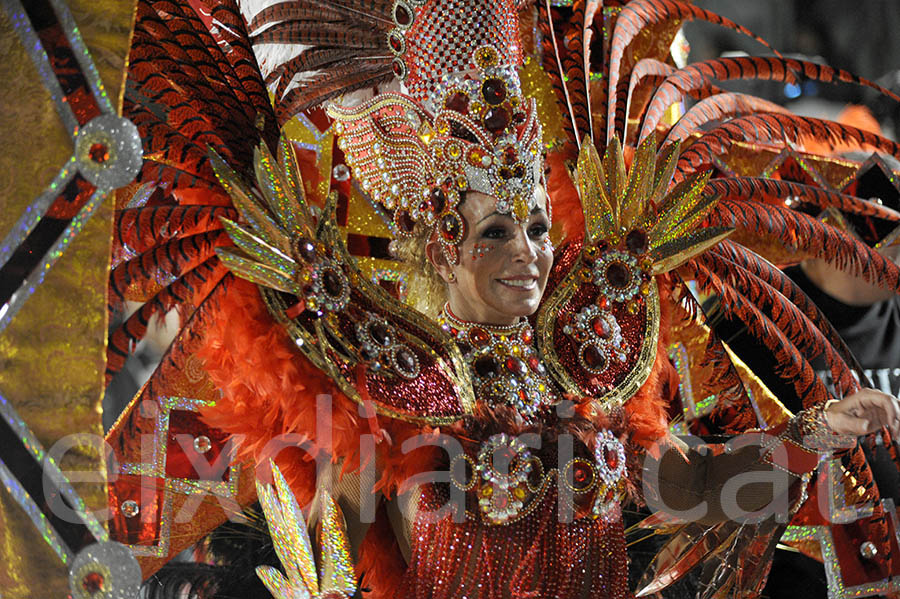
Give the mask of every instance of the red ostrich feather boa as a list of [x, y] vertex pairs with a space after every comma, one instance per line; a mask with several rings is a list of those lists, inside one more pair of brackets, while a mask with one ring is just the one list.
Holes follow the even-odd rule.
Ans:
[[[412, 474], [429, 471], [440, 458], [440, 449], [427, 447], [403, 455], [398, 449], [406, 438], [436, 430], [384, 417], [361, 418], [357, 405], [341, 393], [333, 382], [299, 353], [290, 337], [268, 312], [255, 285], [238, 279], [213, 309], [213, 325], [206, 333], [199, 353], [214, 384], [222, 391], [222, 399], [202, 413], [206, 423], [241, 439], [237, 458], [261, 465], [273, 457], [292, 488], [300, 505], [309, 505], [315, 496], [316, 456], [335, 461], [343, 459], [343, 472], [353, 472], [360, 468], [360, 434], [382, 432], [382, 440], [376, 447], [376, 458], [382, 474], [376, 488], [390, 498]], [[661, 333], [654, 370], [639, 392], [625, 404], [626, 425], [633, 443], [647, 447], [666, 434], [666, 409], [669, 399], [673, 369], [666, 355], [669, 328], [668, 287], [664, 281], [661, 287]], [[397, 588], [405, 566], [386, 519], [381, 517], [370, 528], [360, 550], [357, 569], [364, 576], [363, 585], [376, 591]], [[315, 436], [317, 396], [325, 394], [332, 396], [332, 435], [327, 445]], [[273, 452], [270, 441], [281, 435], [295, 435], [294, 442]]]

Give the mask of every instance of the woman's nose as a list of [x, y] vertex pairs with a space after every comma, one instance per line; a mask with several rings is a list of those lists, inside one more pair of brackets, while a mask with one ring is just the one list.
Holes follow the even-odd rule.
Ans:
[[512, 241], [514, 245], [514, 259], [530, 263], [537, 259], [537, 253], [525, 229], [521, 227], [517, 227], [515, 235]]

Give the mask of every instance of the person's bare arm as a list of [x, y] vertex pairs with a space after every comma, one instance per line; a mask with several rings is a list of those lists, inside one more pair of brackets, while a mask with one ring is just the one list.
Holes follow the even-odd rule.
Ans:
[[[658, 499], [657, 505], [651, 505], [651, 509], [683, 513], [686, 519], [710, 524], [730, 519], [737, 515], [747, 515], [767, 507], [782, 508], [772, 502], [787, 492], [787, 488], [800, 478], [800, 473], [790, 471], [763, 457], [773, 449], [762, 436], [759, 442], [717, 454], [711, 451], [687, 450], [684, 455], [673, 447], [664, 453], [659, 460], [648, 459], [644, 476], [655, 492], [650, 496]], [[900, 402], [897, 398], [873, 389], [862, 389], [839, 401], [829, 402], [824, 408], [824, 430], [814, 430], [808, 426], [795, 427], [794, 438], [785, 438], [785, 442], [807, 446], [813, 451], [821, 448], [815, 445], [826, 438], [851, 443], [854, 437], [875, 432], [886, 426], [895, 440], [900, 437]], [[797, 414], [796, 419], [808, 418], [811, 412]]]

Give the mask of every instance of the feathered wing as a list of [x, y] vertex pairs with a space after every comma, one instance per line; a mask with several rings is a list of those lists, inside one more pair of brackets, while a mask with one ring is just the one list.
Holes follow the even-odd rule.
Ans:
[[[605, 11], [603, 24], [610, 37], [592, 48], [595, 54], [585, 62], [600, 70], [606, 88], [605, 101], [606, 148], [584, 152], [589, 140], [583, 143], [575, 175], [585, 219], [585, 248], [596, 246], [594, 251], [628, 253], [624, 237], [636, 229], [653, 237], [645, 259], [656, 265], [648, 271], [651, 277], [675, 268], [734, 299], [725, 309], [754, 319], [758, 334], [790, 341], [782, 349], [794, 372], [811, 372], [808, 361], [821, 354], [831, 357], [837, 379], [852, 388], [846, 365], [853, 363], [834, 334], [815, 314], [792, 306], [800, 297], [770, 273], [744, 269], [754, 251], [780, 257], [790, 250], [795, 260], [814, 255], [826, 257], [890, 288], [897, 288], [896, 268], [841, 231], [784, 207], [786, 200], [895, 221], [897, 215], [884, 207], [821, 186], [749, 176], [737, 177], [713, 170], [738, 144], [763, 143], [773, 147], [813, 140], [879, 149], [897, 155], [898, 146], [890, 140], [856, 128], [817, 119], [795, 116], [763, 100], [715, 88], [711, 82], [748, 78], [792, 81], [800, 76], [826, 82], [842, 81], [868, 86], [897, 99], [882, 87], [842, 70], [779, 56], [723, 58], [677, 68], [667, 62], [668, 46], [637, 43], [648, 27], [661, 30], [676, 20], [698, 18], [726, 26], [767, 44], [748, 30], [708, 12], [675, 0], [636, 0], [619, 11]], [[661, 125], [663, 111], [689, 93], [702, 100], [665, 131], [667, 159], [651, 165], [646, 144]], [[545, 10], [545, 28], [568, 40], [578, 38], [587, 24], [575, 10], [568, 22], [552, 22], [564, 13]], [[632, 162], [627, 170], [619, 146], [626, 115], [642, 124], [636, 148], [625, 148]], [[603, 282], [590, 259], [571, 262], [568, 281]], [[560, 80], [566, 79], [566, 66], [586, 63], [567, 55], [580, 49], [571, 43], [554, 54], [557, 65], [550, 71]], [[733, 229], [731, 249], [747, 243], [751, 247], [740, 249], [740, 265], [713, 248]], [[645, 79], [662, 82], [653, 96], [629, 109], [632, 98]], [[581, 110], [569, 89], [559, 85], [562, 113], [574, 116]], [[559, 314], [566, 314], [557, 297], [564, 285], [549, 296], [548, 304]], [[697, 136], [701, 126], [717, 121], [724, 122]], [[689, 147], [680, 154], [676, 142], [690, 140]], [[821, 389], [812, 395], [823, 400], [827, 395]], [[564, 345], [565, 335], [553, 339]], [[610, 260], [600, 260], [605, 269]]]
[[[273, 145], [278, 138], [274, 115], [260, 77], [253, 78], [255, 59], [248, 45], [232, 34], [228, 45], [222, 47], [191, 8], [170, 2], [138, 2], [122, 112], [138, 125], [144, 146], [144, 164], [131, 195], [117, 209], [113, 240], [113, 268], [110, 279], [110, 304], [117, 309], [125, 300], [141, 302], [142, 306], [111, 334], [107, 355], [107, 381], [115, 375], [146, 332], [149, 321], [176, 308], [185, 323], [227, 277], [215, 253], [216, 247], [229, 243], [218, 217], [237, 216], [226, 193], [219, 187], [207, 156], [210, 147], [238, 168], [246, 168], [252, 163], [253, 149], [259, 139]], [[215, 7], [210, 18], [238, 35], [244, 28], [236, 7], [227, 3]]]
[[655, 92], [644, 113], [641, 129], [638, 138], [639, 142], [655, 131], [666, 108], [673, 103], [678, 102], [690, 91], [709, 84], [711, 80], [755, 79], [794, 82], [801, 77], [828, 83], [839, 81], [870, 87], [895, 100], [900, 100], [897, 96], [888, 90], [870, 81], [855, 76], [846, 71], [807, 61], [777, 57], [736, 57], [714, 59], [689, 65], [670, 74]]
[[294, 115], [342, 94], [387, 83], [395, 77], [391, 64], [394, 54], [388, 44], [388, 34], [395, 25], [392, 19], [392, 3], [381, 0], [366, 2], [358, 0], [293, 0], [271, 4], [256, 13], [246, 12], [253, 45], [260, 59], [266, 82], [274, 91], [276, 112], [280, 123], [284, 123]]
[[832, 147], [841, 144], [858, 148], [881, 151], [896, 157], [900, 155], [900, 145], [880, 135], [851, 126], [816, 118], [776, 113], [761, 113], [734, 118], [703, 134], [682, 153], [676, 172], [676, 180], [694, 172], [710, 168], [715, 156], [726, 156], [736, 142], [756, 142], [762, 144], [783, 146], [796, 143], [801, 148], [805, 140], [814, 140]]
[[[235, 466], [218, 473], [221, 480], [205, 480], [202, 472], [172, 465], [182, 453], [173, 436], [184, 433], [210, 440], [211, 448], [199, 459], [225, 457], [227, 444], [223, 411], [240, 403], [217, 393], [209, 360], [205, 365], [199, 356], [210, 349], [211, 332], [227, 328], [221, 316], [239, 305], [252, 323], [282, 321], [288, 331], [297, 332], [287, 349], [293, 360], [313, 370], [296, 346], [306, 340], [309, 358], [345, 386], [334, 387], [323, 377], [304, 376], [286, 393], [293, 398], [303, 389], [313, 405], [318, 391], [339, 396], [341, 387], [360, 389], [351, 399], [370, 401], [396, 416], [428, 411], [399, 401], [404, 397], [424, 399], [420, 393], [400, 393], [393, 365], [418, 370], [448, 398], [448, 410], [435, 409], [438, 418], [454, 418], [464, 411], [455, 390], [472, 388], [457, 377], [461, 358], [444, 347], [444, 332], [420, 323], [378, 287], [359, 275], [329, 212], [318, 220], [305, 200], [292, 148], [279, 143], [279, 126], [238, 9], [230, 2], [220, 3], [201, 17], [188, 5], [159, 0], [142, 0], [137, 6], [123, 112], [137, 124], [144, 144], [144, 164], [136, 183], [120, 194], [116, 208], [109, 293], [111, 309], [118, 311], [128, 302], [138, 302], [140, 307], [109, 335], [107, 377], [113, 378], [155, 319], [175, 309], [181, 318], [177, 334], [156, 370], [107, 437], [121, 466], [118, 481], [110, 485], [110, 506], [118, 516], [111, 525], [113, 537], [133, 547], [147, 576], [226, 519], [228, 515], [215, 501], [202, 504], [188, 524], [171, 519], [199, 488], [224, 494], [230, 510], [251, 503], [255, 496], [251, 471]], [[347, 318], [337, 323], [303, 314], [298, 305], [309, 285], [297, 285], [308, 263], [292, 263], [297, 251], [306, 252], [302, 239], [336, 248], [335, 265], [318, 288], [329, 288], [332, 277], [355, 276], [353, 303], [368, 308], [373, 319], [358, 323]], [[154, 510], [142, 506], [142, 528], [121, 514], [123, 502], [140, 500], [147, 484], [159, 489]], [[237, 280], [230, 268], [267, 288], [262, 292], [274, 312], [275, 320], [266, 313], [266, 305], [249, 286]], [[365, 336], [382, 372], [360, 357], [360, 337]], [[156, 439], [156, 457], [150, 460], [141, 451], [141, 439]], [[263, 389], [271, 373], [257, 370], [247, 383]], [[382, 330], [374, 317], [391, 312], [392, 326]], [[268, 346], [282, 342], [280, 327]], [[242, 448], [242, 457], [254, 457], [253, 448]]]
[[[276, 149], [279, 130], [238, 9], [231, 1], [217, 4], [203, 19], [187, 4], [156, 0], [137, 2], [123, 101], [123, 114], [137, 125], [143, 143], [144, 161], [136, 183], [119, 192], [115, 208], [109, 288], [109, 306], [117, 315], [129, 304], [139, 307], [110, 333], [107, 349], [107, 380], [116, 375], [155, 319], [175, 310], [180, 318], [175, 337], [153, 373], [111, 430], [107, 439], [114, 452], [118, 476], [110, 481], [111, 537], [131, 547], [147, 577], [172, 557], [226, 520], [228, 515], [215, 501], [194, 512], [190, 522], [173, 522], [174, 515], [200, 491], [230, 496], [232, 510], [255, 498], [250, 472], [235, 465], [213, 475], [183, 464], [183, 449], [174, 442], [175, 436], [188, 433], [208, 444], [200, 460], [228, 456], [226, 435], [202, 422], [198, 413], [219, 399], [197, 355], [206, 332], [216, 325], [217, 306], [231, 296], [236, 279], [221, 262], [215, 250], [231, 244], [221, 219], [238, 219], [239, 212], [217, 180], [210, 158], [210, 149], [241, 171], [252, 167], [254, 148], [261, 143]], [[122, 511], [131, 502], [138, 504], [142, 518], [128, 518]], [[148, 455], [144, 439], [153, 439], [153, 456]]]

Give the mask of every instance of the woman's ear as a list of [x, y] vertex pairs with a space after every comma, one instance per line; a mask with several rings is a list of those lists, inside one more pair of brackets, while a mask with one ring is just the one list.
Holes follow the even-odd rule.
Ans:
[[454, 279], [454, 275], [445, 255], [440, 246], [440, 244], [436, 238], [433, 238], [426, 243], [425, 248], [427, 258], [444, 282], [448, 283]]

